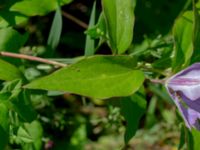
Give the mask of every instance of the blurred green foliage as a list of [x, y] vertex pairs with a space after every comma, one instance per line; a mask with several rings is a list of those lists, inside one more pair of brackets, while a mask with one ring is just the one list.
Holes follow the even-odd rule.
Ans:
[[[0, 51], [14, 52], [44, 58], [66, 64], [71, 66], [62, 69], [48, 64], [42, 64], [38, 62], [1, 57], [0, 62], [0, 136], [0, 149], [44, 150], [63, 150], [71, 149], [84, 150], [135, 149], [139, 150], [152, 149], [191, 149], [198, 150], [199, 131], [189, 132], [182, 123], [182, 120], [175, 108], [173, 102], [162, 85], [150, 82], [151, 79], [166, 79], [174, 73], [197, 61], [199, 57], [198, 50], [199, 35], [193, 33], [199, 33], [199, 3], [196, 4], [195, 17], [192, 10], [192, 2], [188, 0], [164, 0], [160, 1], [152, 0], [111, 0], [84, 1], [78, 0], [74, 1], [68, 0], [2, 0], [0, 4]], [[95, 54], [108, 55], [110, 56], [90, 56]], [[45, 89], [49, 91], [43, 91], [38, 89]]]

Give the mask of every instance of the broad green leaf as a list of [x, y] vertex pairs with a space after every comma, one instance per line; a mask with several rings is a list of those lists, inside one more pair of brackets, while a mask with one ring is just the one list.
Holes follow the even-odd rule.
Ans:
[[28, 34], [26, 34], [22, 35], [15, 30], [10, 27], [8, 28], [6, 28], [0, 29], [0, 51], [17, 51], [20, 47], [24, 45], [28, 37]]
[[0, 138], [1, 136], [0, 145], [0, 149], [2, 149], [3, 150], [8, 142], [9, 134], [9, 121], [8, 108], [2, 103], [0, 103]]
[[194, 22], [193, 37], [193, 54], [191, 59], [191, 63], [198, 62], [196, 61], [200, 61], [200, 13], [198, 12], [198, 8], [200, 8], [200, 1], [197, 5], [193, 6], [194, 8], [193, 13], [194, 11]]
[[22, 78], [22, 74], [20, 72], [16, 67], [9, 63], [0, 59], [0, 80], [12, 80], [20, 78]]
[[[20, 12], [20, 13], [28, 16], [45, 15], [51, 11], [56, 10], [58, 5], [58, 4], [57, 0], [23, 0], [18, 2], [17, 2], [13, 5], [10, 7], [10, 11], [13, 11]], [[60, 0], [61, 5], [67, 4], [71, 2], [73, 0]]]
[[43, 129], [39, 121], [34, 121], [30, 123], [26, 123], [25, 122], [24, 127], [26, 130], [28, 134], [31, 138], [33, 142], [31, 145], [30, 144], [29, 145], [26, 145], [23, 146], [24, 149], [30, 149], [28, 148], [29, 146], [30, 145], [32, 147], [34, 147], [34, 150], [41, 150], [42, 144], [43, 133]]
[[[57, 10], [56, 10], [55, 14], [51, 28], [49, 35], [47, 44], [51, 47], [52, 50], [56, 50], [54, 49], [58, 46], [60, 39], [62, 28], [62, 16], [60, 7], [58, 6]], [[53, 54], [53, 52], [50, 53]]]
[[186, 66], [189, 62], [193, 51], [192, 42], [192, 32], [193, 26], [192, 22], [193, 18], [193, 14], [192, 11], [187, 11], [181, 16], [177, 19], [174, 25], [173, 30], [174, 37], [175, 43], [175, 52], [172, 64], [173, 70], [175, 72], [179, 71], [180, 70]]
[[129, 141], [135, 134], [137, 130], [139, 123], [140, 120], [145, 111], [146, 107], [146, 101], [144, 97], [145, 96], [138, 92], [133, 95], [129, 97], [122, 98], [121, 101], [121, 110], [124, 117], [127, 123], [126, 127], [125, 138], [125, 143], [127, 144]]
[[102, 99], [111, 97], [120, 96], [126, 96], [130, 95], [136, 91], [142, 84], [144, 80], [144, 76], [143, 72], [134, 69], [135, 65], [135, 60], [130, 56], [92, 56], [84, 59], [78, 62], [67, 67], [61, 69], [48, 76], [42, 78], [34, 81], [29, 84], [25, 86], [25, 88], [34, 89], [40, 89], [58, 91], [65, 91], [90, 97]]
[[107, 26], [108, 36], [109, 34], [109, 43], [114, 53], [116, 53], [120, 54], [125, 52], [130, 45], [132, 41], [133, 34], [134, 18], [134, 8], [132, 4], [132, 0], [102, 0], [103, 7], [103, 11], [105, 18]]
[[[95, 52], [95, 43], [94, 39], [92, 39], [88, 34], [86, 37], [85, 52], [85, 56], [90, 56], [94, 54]], [[95, 20], [96, 8], [96, 0], [93, 5], [92, 11], [91, 14], [88, 28], [92, 28], [95, 24]]]

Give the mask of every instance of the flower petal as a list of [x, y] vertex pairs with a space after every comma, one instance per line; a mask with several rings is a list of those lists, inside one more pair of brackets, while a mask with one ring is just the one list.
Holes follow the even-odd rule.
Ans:
[[200, 130], [200, 122], [199, 124], [200, 116], [200, 63], [196, 63], [191, 66], [171, 77], [166, 83], [166, 87], [170, 95], [174, 101], [183, 118], [185, 122], [187, 127], [189, 128], [193, 127], [199, 130]]
[[183, 92], [185, 96], [189, 98], [190, 100], [194, 101], [199, 99], [200, 97], [200, 63], [196, 63], [177, 74], [171, 77], [167, 82], [167, 86], [174, 90], [175, 91], [179, 91]]

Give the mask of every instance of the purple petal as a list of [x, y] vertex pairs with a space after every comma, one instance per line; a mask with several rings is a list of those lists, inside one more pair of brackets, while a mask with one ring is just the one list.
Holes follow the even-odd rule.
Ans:
[[168, 82], [167, 85], [169, 87], [175, 91], [179, 91], [183, 92], [185, 96], [189, 98], [189, 99], [194, 101], [200, 98], [200, 63], [195, 63], [197, 64], [194, 64], [190, 67], [171, 77], [167, 82]]
[[188, 128], [194, 127], [200, 130], [200, 125], [199, 121], [200, 117], [200, 63], [196, 63], [177, 74], [173, 76], [166, 82], [166, 86], [168, 91], [170, 95], [174, 101], [180, 112]]
[[185, 123], [188, 128], [191, 129], [193, 127], [199, 130], [200, 130], [200, 126], [199, 121], [200, 117], [200, 113], [189, 107], [184, 106], [183, 102], [180, 102], [182, 101], [178, 98], [180, 97], [176, 95], [178, 94], [173, 91], [172, 93], [171, 89], [168, 89], [167, 87], [169, 94], [170, 92], [170, 95], [174, 101], [178, 109], [181, 114], [181, 116], [182, 116]]

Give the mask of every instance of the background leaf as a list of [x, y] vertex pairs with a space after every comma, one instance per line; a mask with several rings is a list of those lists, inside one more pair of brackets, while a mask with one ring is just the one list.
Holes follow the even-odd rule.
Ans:
[[[17, 12], [11, 12], [9, 9], [12, 5], [18, 1], [20, 0], [6, 0], [6, 2], [1, 2], [5, 0], [1, 0], [0, 5], [1, 9], [0, 10], [0, 28], [4, 28], [10, 26], [14, 26], [19, 25], [28, 21], [28, 17], [24, 15]], [[29, 9], [28, 7], [27, 9]]]
[[[39, 0], [25, 0], [17, 2], [15, 4], [10, 7], [10, 11], [14, 11], [19, 12], [22, 14], [29, 16], [44, 15], [50, 12], [51, 11], [56, 10], [57, 8], [57, 0], [41, 0], [43, 1]], [[71, 2], [71, 0], [61, 0], [60, 2], [62, 5], [67, 4]], [[28, 8], [30, 9], [27, 9]]]
[[30, 149], [34, 147], [34, 150], [41, 150], [42, 146], [43, 130], [43, 129], [39, 121], [36, 120], [30, 123], [25, 123], [24, 126], [25, 130], [27, 131], [31, 138], [33, 142], [32, 144], [27, 144], [23, 146], [23, 149]]
[[21, 89], [15, 89], [12, 91], [16, 91], [19, 90], [19, 92], [15, 94], [15, 96], [12, 95], [12, 97], [10, 99], [12, 106], [12, 107], [19, 115], [23, 121], [28, 122], [32, 122], [35, 118], [36, 120], [37, 114], [32, 105], [30, 101], [30, 93], [26, 90], [22, 90], [21, 92]]
[[139, 122], [141, 118], [145, 111], [146, 107], [146, 101], [144, 95], [142, 95], [142, 94], [138, 92], [133, 95], [129, 97], [122, 98], [121, 101], [121, 110], [124, 117], [127, 123], [126, 126], [125, 139], [125, 143], [128, 144], [129, 140], [134, 136], [138, 128]]
[[[51, 50], [51, 51], [56, 50], [54, 49], [58, 46], [60, 39], [62, 28], [62, 16], [60, 7], [58, 6], [56, 11], [55, 14], [52, 25], [50, 31], [47, 44], [50, 46]], [[50, 53], [53, 54], [53, 52]]]
[[134, 69], [135, 61], [132, 57], [128, 56], [93, 56], [84, 59], [75, 64], [65, 68], [61, 69], [50, 75], [34, 81], [24, 87], [34, 89], [54, 90], [65, 91], [78, 94], [95, 98], [107, 98], [117, 96], [127, 96], [133, 93], [138, 90], [138, 89], [142, 84], [144, 80], [144, 76], [142, 72]]
[[13, 65], [7, 62], [0, 59], [0, 80], [12, 80], [22, 78], [22, 75], [20, 71]]
[[15, 30], [10, 27], [8, 28], [6, 28], [0, 29], [0, 51], [16, 51], [22, 46], [23, 46], [28, 38], [28, 34], [26, 34], [22, 35]]

